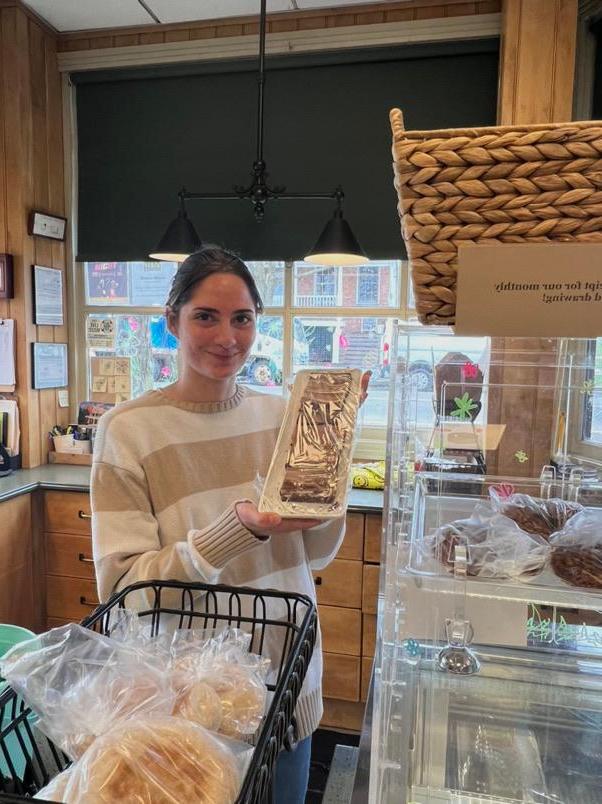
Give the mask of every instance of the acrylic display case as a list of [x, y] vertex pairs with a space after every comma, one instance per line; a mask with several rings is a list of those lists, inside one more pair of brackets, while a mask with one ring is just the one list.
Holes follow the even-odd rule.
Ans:
[[499, 802], [587, 804], [602, 800], [602, 483], [595, 462], [579, 457], [578, 445], [583, 420], [600, 410], [594, 355], [586, 340], [455, 338], [441, 328], [399, 328], [396, 371], [390, 382], [386, 532], [379, 604], [379, 629], [373, 689], [369, 797], [370, 802], [450, 802], [472, 804]]

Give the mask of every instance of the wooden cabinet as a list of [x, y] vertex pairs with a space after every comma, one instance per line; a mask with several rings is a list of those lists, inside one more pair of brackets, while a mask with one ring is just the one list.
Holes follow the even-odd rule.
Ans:
[[34, 538], [32, 526], [31, 495], [25, 494], [0, 503], [0, 611], [0, 622], [17, 625], [35, 630], [39, 627], [38, 619], [39, 601], [36, 597], [38, 591], [34, 583], [36, 560], [34, 553]]
[[89, 615], [98, 603], [92, 554], [91, 531], [91, 514], [89, 494], [78, 492], [48, 491], [44, 493], [43, 515], [44, 521], [46, 610], [47, 627], [54, 627], [70, 621], [78, 621]]
[[351, 561], [337, 558], [325, 568], [314, 573], [318, 604], [337, 606], [360, 609], [362, 601], [362, 561]]
[[321, 727], [355, 731], [361, 728], [366, 697], [369, 686], [376, 638], [376, 619], [382, 518], [380, 514], [350, 512], [347, 516], [347, 527], [345, 540], [335, 560], [325, 569], [314, 573], [320, 620], [324, 664], [323, 677], [324, 714], [321, 723]]

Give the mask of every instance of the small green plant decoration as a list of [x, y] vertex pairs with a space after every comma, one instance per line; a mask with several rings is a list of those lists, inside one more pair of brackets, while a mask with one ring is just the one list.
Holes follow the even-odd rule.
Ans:
[[478, 409], [478, 406], [470, 396], [465, 392], [462, 397], [455, 397], [454, 401], [456, 408], [451, 411], [451, 416], [463, 420], [472, 418], [471, 414], [473, 410]]

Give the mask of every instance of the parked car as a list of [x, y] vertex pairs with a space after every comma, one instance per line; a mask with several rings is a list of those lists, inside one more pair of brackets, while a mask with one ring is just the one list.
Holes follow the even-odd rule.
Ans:
[[[262, 316], [258, 321], [256, 338], [251, 354], [243, 368], [242, 375], [249, 383], [262, 386], [282, 384], [283, 349], [284, 343], [283, 318], [274, 316]], [[294, 338], [293, 349], [293, 361], [295, 365], [307, 365], [309, 358], [309, 348], [303, 325], [299, 320], [293, 319]]]
[[[409, 357], [408, 371], [419, 391], [431, 391], [433, 387], [433, 368], [448, 352], [459, 352], [465, 354], [473, 362], [484, 368], [487, 361], [487, 348], [488, 340], [485, 338], [444, 335], [441, 336], [426, 334], [414, 338], [411, 345], [411, 352], [407, 357], [403, 353], [405, 346], [402, 342], [398, 345], [399, 359], [404, 362]], [[381, 338], [381, 356], [379, 368], [380, 377], [389, 375], [394, 322], [387, 322], [384, 333]]]

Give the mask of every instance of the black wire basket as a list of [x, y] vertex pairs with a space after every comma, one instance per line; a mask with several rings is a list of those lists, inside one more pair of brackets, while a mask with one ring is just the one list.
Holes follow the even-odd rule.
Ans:
[[[296, 740], [294, 712], [316, 641], [317, 617], [315, 604], [305, 595], [269, 590], [169, 581], [152, 581], [131, 585], [99, 607], [82, 622], [83, 626], [105, 634], [109, 633], [112, 611], [117, 608], [135, 608], [143, 623], [150, 625], [154, 636], [169, 616], [169, 628], [219, 629], [228, 626], [242, 629], [251, 636], [249, 651], [265, 656], [270, 653], [274, 673], [268, 686], [271, 693], [269, 707], [256, 737], [254, 751], [237, 799], [237, 804], [262, 804], [270, 801], [273, 768], [280, 749], [294, 747]], [[0, 695], [0, 802], [7, 804], [31, 798], [57, 774], [70, 764], [70, 760], [37, 729], [33, 713], [11, 688], [7, 687]], [[275, 646], [280, 660], [275, 660]]]

